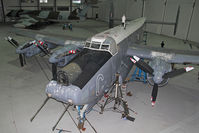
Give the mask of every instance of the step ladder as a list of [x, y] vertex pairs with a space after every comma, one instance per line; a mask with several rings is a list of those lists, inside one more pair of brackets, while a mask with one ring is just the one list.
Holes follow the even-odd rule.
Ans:
[[145, 72], [141, 69], [137, 67], [136, 68], [132, 76], [131, 77], [130, 81], [138, 81], [142, 82], [147, 83], [147, 77], [146, 72]]

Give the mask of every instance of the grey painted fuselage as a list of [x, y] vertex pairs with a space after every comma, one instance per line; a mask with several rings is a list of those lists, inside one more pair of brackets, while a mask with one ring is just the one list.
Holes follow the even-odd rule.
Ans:
[[[112, 31], [107, 31], [96, 36], [100, 41], [100, 38], [104, 42], [111, 42], [111, 46], [109, 46], [109, 50], [102, 50], [102, 52], [110, 52], [111, 56], [109, 60], [91, 77], [85, 85], [81, 88], [79, 86], [71, 84], [67, 86], [60, 84], [56, 81], [52, 81], [47, 85], [46, 90], [47, 95], [59, 101], [67, 103], [71, 103], [75, 105], [88, 105], [87, 110], [88, 111], [101, 99], [105, 92], [109, 90], [114, 82], [115, 80], [115, 74], [118, 73], [120, 74], [120, 82], [124, 81], [132, 66], [133, 65], [127, 56], [126, 53], [129, 46], [141, 40], [142, 39], [138, 36], [141, 36], [142, 32], [142, 26], [144, 22], [144, 20], [140, 20], [141, 22], [138, 27], [136, 23], [134, 26], [133, 31], [130, 29], [125, 30], [122, 26], [118, 26], [116, 30], [118, 31], [119, 30], [118, 34], [112, 33], [110, 32], [114, 32], [114, 28]], [[86, 43], [84, 49], [89, 49], [97, 52], [101, 50], [104, 45], [105, 44], [101, 44], [100, 49], [95, 49], [92, 42], [97, 42], [91, 39], [91, 43], [89, 48]], [[132, 25], [129, 25], [129, 29], [130, 27]], [[121, 35], [122, 36], [117, 36], [117, 35]], [[127, 27], [128, 29], [128, 24]]]

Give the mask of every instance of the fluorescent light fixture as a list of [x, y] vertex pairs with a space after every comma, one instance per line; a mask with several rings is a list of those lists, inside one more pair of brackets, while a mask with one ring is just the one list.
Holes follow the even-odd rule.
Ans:
[[40, 3], [48, 3], [48, 0], [40, 0]]
[[72, 3], [79, 4], [81, 3], [81, 0], [73, 0]]

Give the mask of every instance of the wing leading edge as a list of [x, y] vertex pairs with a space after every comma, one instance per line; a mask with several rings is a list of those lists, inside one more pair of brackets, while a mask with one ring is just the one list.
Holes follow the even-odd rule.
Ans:
[[42, 33], [41, 34], [36, 32], [24, 30], [14, 29], [16, 30], [11, 31], [18, 35], [32, 38], [37, 40], [41, 40], [45, 42], [46, 43], [48, 43], [59, 46], [65, 46], [70, 44], [74, 44], [78, 46], [79, 47], [83, 47], [85, 42], [83, 39], [79, 38], [74, 38], [70, 39], [72, 38], [66, 36], [65, 38], [68, 38], [66, 39], [53, 37], [53, 35], [46, 35]]
[[169, 63], [186, 63], [195, 64], [199, 64], [199, 51], [186, 51], [180, 50], [166, 49], [144, 46], [136, 46], [129, 48], [127, 51], [127, 55], [130, 56], [138, 56], [138, 57], [150, 60], [156, 58], [160, 58], [168, 62]]

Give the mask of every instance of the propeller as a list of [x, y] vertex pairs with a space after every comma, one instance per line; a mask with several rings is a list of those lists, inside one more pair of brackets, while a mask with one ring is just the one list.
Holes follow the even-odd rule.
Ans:
[[194, 69], [194, 67], [184, 67], [186, 68], [182, 68], [175, 70], [172, 71], [164, 74], [163, 78], [172, 78], [176, 76], [180, 75], [186, 72], [188, 72]]
[[[136, 56], [133, 56], [133, 58], [130, 58], [133, 63], [138, 67], [144, 71], [148, 73], [153, 75], [153, 70], [154, 72], [153, 68], [152, 68], [146, 63], [142, 60], [140, 60], [140, 58]], [[178, 69], [164, 74], [162, 77], [162, 78], [166, 79], [175, 77], [176, 76], [180, 75], [186, 72], [188, 72], [194, 69], [194, 67], [186, 67], [184, 68]], [[158, 84], [156, 83], [154, 83], [153, 88], [151, 95], [151, 103], [153, 107], [155, 104], [158, 92]]]
[[[133, 58], [130, 58], [133, 63], [138, 67], [144, 71], [152, 75], [153, 75], [154, 69], [153, 71], [153, 67], [152, 69], [151, 66], [146, 63], [138, 57], [137, 56], [133, 56]], [[151, 97], [152, 106], [156, 105], [155, 104], [158, 92], [158, 84], [156, 83], [154, 83], [152, 92]]]

